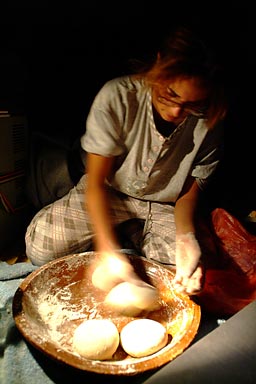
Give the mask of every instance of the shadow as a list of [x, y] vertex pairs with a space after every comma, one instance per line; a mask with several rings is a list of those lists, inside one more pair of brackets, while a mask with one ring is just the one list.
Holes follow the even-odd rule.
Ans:
[[35, 348], [29, 344], [27, 344], [29, 350], [32, 355], [44, 372], [54, 383], [59, 384], [67, 384], [83, 382], [86, 383], [103, 384], [110, 383], [114, 384], [127, 383], [138, 384], [142, 383], [149, 377], [156, 372], [156, 370], [149, 372], [141, 373], [137, 375], [127, 376], [122, 375], [122, 376], [117, 375], [101, 374], [80, 370], [55, 360], [51, 359], [40, 351]]

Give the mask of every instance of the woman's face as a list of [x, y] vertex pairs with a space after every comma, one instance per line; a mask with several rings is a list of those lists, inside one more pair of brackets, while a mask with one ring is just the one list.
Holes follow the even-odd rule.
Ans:
[[199, 117], [202, 117], [206, 105], [206, 101], [208, 94], [207, 90], [199, 85], [199, 80], [195, 78], [180, 78], [173, 80], [169, 83], [166, 83], [162, 86], [154, 86], [152, 92], [152, 101], [156, 110], [163, 120], [170, 122], [176, 125], [180, 124], [188, 115], [192, 114]]

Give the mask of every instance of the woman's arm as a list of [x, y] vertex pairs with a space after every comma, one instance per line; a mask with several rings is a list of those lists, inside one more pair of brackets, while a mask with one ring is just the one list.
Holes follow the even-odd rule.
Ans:
[[89, 215], [90, 215], [95, 235], [95, 247], [98, 252], [111, 251], [120, 248], [114, 232], [109, 213], [110, 206], [106, 188], [105, 185], [105, 180], [111, 170], [114, 159], [113, 157], [104, 157], [99, 155], [87, 153], [87, 164], [88, 186], [85, 197], [85, 203], [87, 207]]
[[94, 154], [88, 154], [87, 161], [87, 165], [88, 185], [85, 194], [85, 203], [92, 223], [95, 236], [94, 240], [95, 250], [100, 256], [98, 261], [96, 261], [92, 278], [93, 284], [102, 290], [109, 291], [118, 283], [122, 281], [130, 281], [140, 283], [140, 280], [136, 274], [126, 255], [118, 251], [121, 248], [118, 242], [110, 216], [110, 206], [105, 181], [107, 176], [111, 170], [115, 158], [109, 158]]
[[189, 177], [186, 182], [179, 198], [176, 203], [175, 208], [176, 238], [176, 274], [174, 280], [174, 286], [177, 290], [186, 292], [189, 294], [194, 294], [199, 292], [202, 288], [204, 276], [202, 265], [200, 261], [201, 255], [201, 250], [195, 235], [195, 217], [199, 199], [200, 190], [195, 180], [191, 177]]
[[194, 178], [189, 177], [186, 182], [182, 191], [175, 205], [175, 212], [174, 210], [175, 217], [176, 231], [177, 235], [184, 234], [190, 232], [195, 233], [195, 216], [200, 194], [200, 190]]

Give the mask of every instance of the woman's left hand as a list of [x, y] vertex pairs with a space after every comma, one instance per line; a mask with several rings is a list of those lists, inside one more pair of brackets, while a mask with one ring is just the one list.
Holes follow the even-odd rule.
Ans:
[[204, 269], [200, 259], [201, 259], [201, 250], [198, 242], [195, 237], [194, 233], [190, 232], [189, 233], [177, 235], [176, 240], [176, 273], [173, 282], [173, 286], [177, 291], [186, 293], [190, 295], [197, 294], [202, 290], [204, 278]]

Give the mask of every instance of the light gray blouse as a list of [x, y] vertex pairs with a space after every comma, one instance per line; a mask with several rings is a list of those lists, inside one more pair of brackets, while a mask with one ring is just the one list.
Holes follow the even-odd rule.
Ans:
[[219, 163], [222, 151], [222, 139], [223, 133], [220, 125], [209, 131], [206, 125], [206, 121], [190, 115], [175, 129], [169, 137], [162, 136], [157, 130], [154, 122], [151, 95], [151, 90], [144, 85], [143, 80], [135, 79], [131, 76], [125, 76], [108, 81], [97, 94], [89, 112], [86, 123], [86, 130], [81, 139], [82, 148], [87, 152], [101, 155], [106, 157], [115, 156], [116, 160], [114, 168], [108, 180], [112, 187], [126, 194], [139, 199], [163, 202], [175, 202], [179, 195], [186, 179], [189, 174], [195, 177], [199, 186], [202, 190]]

